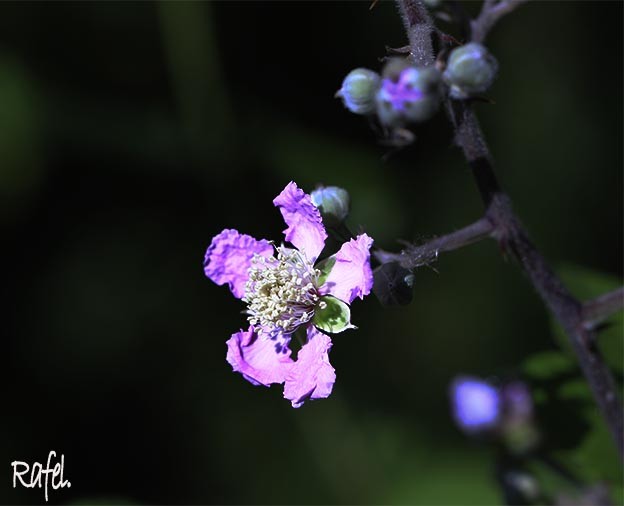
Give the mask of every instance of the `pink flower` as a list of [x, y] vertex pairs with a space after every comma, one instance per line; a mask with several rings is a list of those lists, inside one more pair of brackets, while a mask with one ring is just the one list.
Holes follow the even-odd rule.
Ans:
[[[235, 371], [240, 373], [254, 385], [284, 384], [284, 397], [290, 400], [294, 407], [299, 407], [308, 399], [326, 398], [330, 395], [335, 381], [335, 373], [328, 356], [332, 343], [328, 332], [335, 333], [351, 328], [349, 304], [355, 299], [369, 294], [373, 283], [369, 251], [373, 241], [368, 235], [362, 234], [344, 244], [336, 254], [315, 266], [327, 238], [319, 210], [308, 196], [291, 181], [273, 202], [280, 210], [286, 223], [285, 238], [294, 248], [284, 246], [274, 247], [268, 240], [258, 240], [232, 229], [226, 229], [213, 238], [205, 256], [204, 269], [206, 276], [219, 285], [227, 284], [235, 297], [246, 302], [250, 328], [234, 333], [227, 342], [227, 359]], [[294, 332], [305, 332], [305, 341], [295, 361], [291, 356], [290, 342]]]

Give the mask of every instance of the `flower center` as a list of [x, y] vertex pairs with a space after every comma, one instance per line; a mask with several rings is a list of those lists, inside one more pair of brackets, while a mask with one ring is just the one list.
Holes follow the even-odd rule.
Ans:
[[248, 304], [248, 319], [251, 325], [260, 326], [259, 332], [270, 332], [278, 330], [286, 334], [292, 333], [300, 326], [311, 320], [320, 298], [317, 286], [320, 273], [299, 251], [281, 246], [277, 249], [277, 257], [254, 256], [246, 285], [244, 301]]

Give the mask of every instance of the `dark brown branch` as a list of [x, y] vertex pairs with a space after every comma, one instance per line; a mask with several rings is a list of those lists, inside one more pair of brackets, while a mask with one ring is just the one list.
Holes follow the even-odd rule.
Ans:
[[[585, 325], [583, 306], [565, 287], [533, 244], [512, 209], [510, 199], [502, 190], [497, 180], [493, 167], [493, 160], [472, 107], [465, 101], [455, 101], [448, 99], [446, 105], [448, 115], [455, 129], [455, 142], [462, 150], [471, 168], [485, 207], [485, 215], [494, 228], [493, 236], [497, 238], [503, 248], [513, 254], [547, 307], [563, 328], [569, 339], [585, 378], [614, 438], [620, 457], [624, 457], [624, 428], [622, 407], [612, 375], [595, 344], [596, 333]], [[508, 3], [489, 1], [484, 4], [484, 9], [500, 9], [487, 22], [482, 22], [481, 33], [473, 33], [473, 41], [477, 35], [483, 41], [488, 30], [501, 15], [513, 7]], [[418, 13], [424, 8], [419, 0], [397, 0], [401, 13]], [[429, 57], [423, 53], [431, 51], [431, 41], [412, 48], [412, 55], [418, 55], [421, 60], [433, 59], [433, 52]], [[403, 14], [405, 25], [411, 44], [420, 44], [422, 40], [411, 36], [414, 18]], [[423, 18], [417, 17], [416, 21], [421, 22]], [[426, 24], [431, 25], [427, 17]]]
[[602, 295], [592, 300], [588, 301], [583, 304], [583, 318], [587, 326], [594, 326], [602, 322], [607, 319], [615, 313], [624, 310], [624, 286]]
[[486, 218], [482, 218], [477, 221], [463, 228], [449, 234], [435, 238], [421, 245], [411, 245], [399, 253], [392, 253], [381, 250], [378, 250], [374, 253], [376, 258], [382, 263], [397, 262], [404, 268], [411, 270], [424, 265], [428, 265], [435, 261], [440, 253], [455, 250], [492, 236], [494, 228], [491, 222]]
[[476, 42], [483, 43], [488, 33], [499, 20], [501, 18], [512, 11], [520, 5], [529, 0], [485, 0], [481, 11], [478, 17], [471, 21], [472, 41]]

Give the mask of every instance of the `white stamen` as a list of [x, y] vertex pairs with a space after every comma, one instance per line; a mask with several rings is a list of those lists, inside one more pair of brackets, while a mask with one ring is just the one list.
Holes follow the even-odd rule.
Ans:
[[262, 329], [280, 328], [286, 333], [292, 333], [300, 326], [310, 321], [314, 315], [314, 310], [318, 303], [320, 298], [317, 285], [320, 274], [299, 251], [283, 247], [276, 248], [278, 258], [255, 255], [252, 262], [246, 287], [244, 300], [248, 305], [248, 319], [251, 325], [259, 325]]

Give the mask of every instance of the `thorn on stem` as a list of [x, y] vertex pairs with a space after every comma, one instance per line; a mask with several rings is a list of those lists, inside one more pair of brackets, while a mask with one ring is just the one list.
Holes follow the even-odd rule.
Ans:
[[411, 50], [410, 46], [409, 45], [403, 46], [397, 48], [393, 48], [389, 46], [385, 45], [385, 49], [388, 54], [399, 55], [409, 55]]

